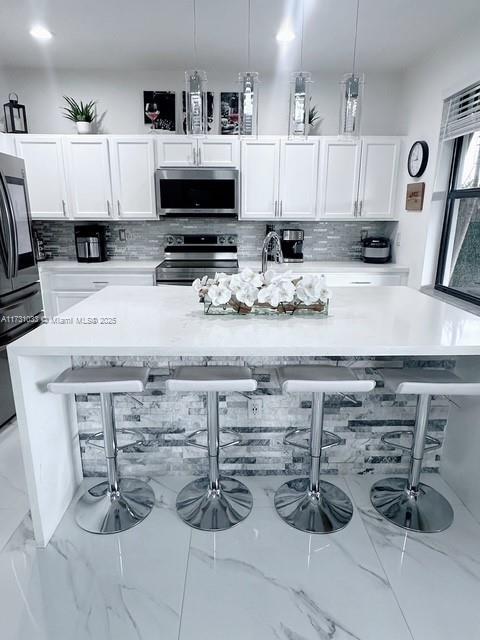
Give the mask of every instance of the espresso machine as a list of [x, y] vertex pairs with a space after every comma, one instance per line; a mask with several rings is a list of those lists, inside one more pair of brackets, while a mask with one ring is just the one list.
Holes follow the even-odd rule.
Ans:
[[103, 227], [99, 225], [94, 224], [90, 225], [80, 225], [74, 227], [77, 262], [102, 262], [107, 260], [106, 249], [105, 231]]
[[303, 249], [304, 231], [300, 229], [283, 229], [281, 232], [281, 243], [284, 262], [289, 263], [296, 263], [303, 262]]

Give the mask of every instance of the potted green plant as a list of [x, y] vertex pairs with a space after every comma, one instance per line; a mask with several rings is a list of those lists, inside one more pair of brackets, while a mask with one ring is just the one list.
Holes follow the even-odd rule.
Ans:
[[68, 106], [63, 108], [64, 112], [64, 117], [76, 123], [77, 130], [79, 134], [88, 134], [92, 132], [92, 124], [95, 118], [95, 101], [91, 101], [87, 103], [83, 103], [81, 100], [79, 104], [75, 99], [64, 95], [64, 98]]
[[317, 130], [323, 119], [319, 113], [316, 105], [312, 105], [310, 99], [309, 118], [310, 132], [315, 134]]

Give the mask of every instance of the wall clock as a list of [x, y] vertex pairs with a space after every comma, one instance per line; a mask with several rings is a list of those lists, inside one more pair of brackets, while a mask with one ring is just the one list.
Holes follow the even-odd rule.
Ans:
[[422, 176], [427, 166], [429, 154], [429, 148], [426, 141], [416, 141], [412, 146], [409, 153], [407, 167], [408, 165], [408, 171], [411, 177], [417, 178]]

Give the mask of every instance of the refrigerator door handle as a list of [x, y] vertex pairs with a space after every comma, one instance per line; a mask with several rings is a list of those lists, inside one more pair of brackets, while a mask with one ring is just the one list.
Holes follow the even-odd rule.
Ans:
[[5, 178], [2, 172], [0, 172], [0, 187], [3, 194], [2, 198], [5, 206], [6, 218], [8, 232], [6, 241], [7, 249], [6, 253], [7, 263], [7, 278], [12, 278], [16, 275], [18, 260], [17, 262], [16, 241], [16, 229], [14, 229], [14, 222], [11, 203]]

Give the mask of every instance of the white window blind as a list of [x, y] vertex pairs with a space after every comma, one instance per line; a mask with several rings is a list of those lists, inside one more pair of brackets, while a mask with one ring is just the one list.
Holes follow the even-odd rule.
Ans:
[[441, 137], [446, 140], [458, 137], [480, 130], [480, 82], [455, 94], [446, 100], [443, 113], [441, 132]]

